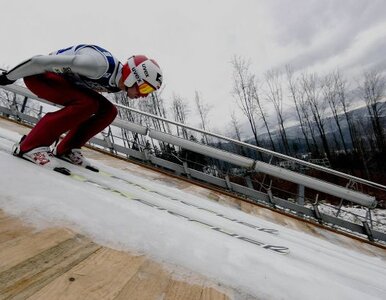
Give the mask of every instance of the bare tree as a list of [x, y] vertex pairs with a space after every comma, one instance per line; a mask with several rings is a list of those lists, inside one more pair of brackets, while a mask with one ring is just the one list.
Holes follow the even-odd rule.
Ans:
[[[195, 100], [196, 108], [200, 118], [200, 127], [205, 131], [209, 130], [208, 129], [209, 124], [208, 115], [211, 108], [210, 106], [204, 103], [203, 102], [199, 92], [197, 91], [195, 91]], [[203, 138], [206, 144], [208, 144], [208, 138], [206, 134], [203, 134]]]
[[374, 71], [368, 71], [364, 73], [363, 81], [359, 88], [360, 93], [363, 100], [365, 101], [370, 118], [372, 126], [376, 144], [378, 151], [382, 152], [386, 152], [385, 132], [384, 131], [381, 118], [385, 117], [385, 103], [383, 100], [385, 93], [386, 81], [384, 76], [382, 76], [380, 72], [372, 70]]
[[295, 106], [296, 113], [298, 118], [300, 127], [303, 134], [308, 152], [313, 152], [313, 149], [311, 147], [312, 141], [309, 140], [309, 136], [307, 128], [307, 119], [304, 113], [304, 105], [301, 104], [304, 103], [304, 90], [299, 87], [299, 81], [294, 78], [294, 72], [291, 66], [287, 65], [286, 68], [286, 73], [288, 84], [290, 94]]
[[234, 74], [233, 72], [234, 82], [233, 95], [236, 99], [238, 105], [244, 114], [247, 118], [255, 140], [256, 145], [260, 147], [260, 144], [257, 135], [257, 127], [255, 119], [256, 108], [256, 104], [254, 100], [253, 94], [255, 90], [254, 87], [254, 76], [249, 72], [250, 62], [245, 60], [239, 57], [234, 56], [232, 62]]
[[[174, 118], [174, 120], [180, 123], [185, 124], [186, 124], [187, 117], [188, 113], [188, 107], [186, 103], [183, 99], [183, 98], [177, 95], [173, 95], [172, 110]], [[177, 126], [177, 135], [180, 136], [182, 135], [183, 138], [188, 139], [188, 134], [186, 128]]]
[[257, 114], [261, 119], [263, 122], [265, 128], [266, 128], [271, 145], [272, 150], [275, 151], [276, 151], [275, 143], [274, 143], [271, 132], [270, 127], [267, 120], [265, 111], [264, 110], [262, 104], [260, 100], [260, 97], [257, 90], [257, 84], [254, 85], [253, 98], [254, 98], [257, 109]]
[[318, 156], [320, 156], [320, 152], [318, 144], [316, 135], [317, 135], [315, 127], [312, 118], [312, 114], [310, 106], [307, 99], [305, 91], [303, 87], [301, 94], [300, 103], [301, 112], [307, 125], [306, 129], [307, 133], [307, 134], [311, 136], [313, 153], [314, 153]]
[[[234, 111], [232, 111], [231, 116], [231, 126], [233, 130], [233, 133], [238, 141], [241, 141], [241, 135], [239, 123], [237, 119], [236, 115]], [[246, 155], [245, 151], [243, 147], [232, 143], [236, 152], [244, 156]]]
[[306, 102], [310, 109], [313, 119], [314, 124], [315, 124], [320, 136], [325, 153], [329, 159], [331, 159], [331, 155], [327, 138], [325, 128], [326, 115], [325, 117], [326, 104], [324, 100], [320, 96], [320, 90], [318, 86], [319, 80], [317, 74], [303, 74], [302, 79], [302, 83], [306, 98]]
[[340, 85], [341, 77], [338, 71], [336, 71], [325, 76], [322, 82], [322, 90], [324, 98], [328, 103], [332, 113], [333, 118], [338, 129], [338, 133], [340, 138], [340, 143], [337, 139], [336, 142], [337, 146], [342, 145], [344, 149], [345, 154], [349, 153], [347, 147], [344, 137], [340, 120], [341, 108], [342, 108], [341, 103], [339, 99], [339, 93], [344, 91], [341, 90], [342, 86]]
[[[146, 144], [146, 140], [143, 136], [128, 130], [124, 128], [121, 128], [121, 132], [123, 143], [127, 146], [137, 150], [140, 148], [140, 145], [144, 146]], [[144, 124], [145, 120], [141, 115], [133, 113], [130, 110], [118, 107], [118, 114], [119, 118], [125, 120], [142, 125]], [[117, 93], [109, 95], [109, 97], [114, 103], [121, 104], [128, 107], [136, 107], [136, 102], [128, 97], [125, 93]]]
[[[260, 102], [260, 97], [258, 96], [258, 92], [257, 83], [254, 75], [252, 75], [249, 69], [250, 67], [250, 62], [240, 57], [234, 56], [232, 62], [234, 72], [233, 74], [234, 80], [233, 95], [235, 98], [238, 105], [243, 113], [247, 118], [255, 140], [256, 145], [260, 147], [260, 142], [258, 138], [257, 130], [256, 117], [259, 115], [263, 121], [266, 127], [268, 133], [270, 137], [273, 149], [275, 149], [274, 144], [272, 140], [270, 132], [269, 127], [266, 121], [265, 115]], [[261, 159], [262, 158], [261, 153], [259, 153]]]
[[237, 140], [241, 141], [241, 134], [239, 126], [239, 123], [236, 116], [234, 111], [232, 111], [231, 116], [231, 125], [233, 129]]
[[[149, 112], [155, 115], [159, 116], [163, 118], [167, 118], [167, 115], [165, 107], [163, 98], [161, 96], [162, 91], [160, 92], [155, 92], [153, 93], [148, 97], [150, 106]], [[165, 122], [161, 120], [152, 118], [153, 123], [155, 127], [156, 128], [161, 131], [170, 133], [171, 131], [168, 123]]]
[[281, 75], [279, 71], [273, 69], [265, 73], [265, 77], [266, 83], [268, 90], [266, 94], [268, 100], [273, 104], [276, 114], [278, 124], [279, 132], [284, 149], [285, 153], [290, 156], [290, 149], [286, 132], [284, 124], [285, 119], [283, 109], [283, 95], [281, 79]]
[[341, 72], [335, 72], [334, 74], [333, 72], [334, 80], [335, 90], [337, 94], [337, 99], [339, 102], [345, 118], [349, 131], [353, 150], [356, 151], [359, 145], [358, 144], [358, 136], [356, 133], [355, 124], [353, 123], [352, 116], [349, 112], [350, 105], [350, 101], [348, 97], [347, 96], [347, 83], [342, 77], [340, 73]]
[[298, 116], [301, 127], [301, 129], [306, 141], [308, 151], [317, 155], [318, 156], [320, 155], [319, 148], [317, 140], [317, 135], [313, 119], [313, 113], [309, 101], [309, 96], [310, 92], [308, 88], [307, 80], [308, 76], [306, 73], [303, 73], [296, 79], [293, 78], [293, 71], [291, 67], [287, 66], [287, 78], [289, 82], [289, 85], [291, 96], [293, 99]]

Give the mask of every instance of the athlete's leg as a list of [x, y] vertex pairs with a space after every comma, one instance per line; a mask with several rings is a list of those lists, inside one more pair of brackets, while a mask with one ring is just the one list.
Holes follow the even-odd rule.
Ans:
[[83, 122], [76, 127], [70, 130], [65, 137], [59, 144], [56, 149], [56, 155], [60, 156], [61, 155], [66, 153], [72, 149], [80, 148], [90, 139], [95, 135], [100, 132], [110, 124], [115, 118], [117, 114], [117, 110], [115, 106], [107, 99], [100, 94], [96, 92], [90, 90], [90, 94], [94, 94], [93, 97], [98, 100], [98, 109], [93, 116]]
[[79, 126], [83, 122], [89, 118], [98, 111], [99, 102], [92, 93], [91, 96], [86, 89], [80, 88], [65, 79], [61, 76], [54, 73], [45, 73], [24, 78], [26, 86], [34, 93], [38, 96], [54, 103], [59, 104], [65, 107], [57, 111], [46, 114], [35, 126], [20, 145], [20, 151], [25, 152], [38, 147], [49, 146], [64, 133]]

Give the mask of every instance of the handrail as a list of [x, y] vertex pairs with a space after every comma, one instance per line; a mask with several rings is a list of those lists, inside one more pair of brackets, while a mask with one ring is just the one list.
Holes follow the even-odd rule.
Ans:
[[191, 130], [212, 136], [242, 146], [252, 149], [284, 159], [293, 161], [305, 166], [309, 167], [348, 179], [357, 181], [357, 182], [365, 184], [382, 189], [386, 191], [386, 186], [354, 176], [344, 173], [325, 167], [318, 165], [305, 161], [289, 156], [267, 149], [243, 142], [214, 133], [210, 132], [200, 129], [181, 123], [174, 121], [136, 109], [119, 104], [114, 104], [118, 107], [129, 110], [133, 112], [167, 122], [171, 124], [179, 126]]
[[[133, 108], [120, 104], [114, 103], [118, 108], [126, 109], [139, 114], [172, 124], [178, 126], [191, 130], [214, 137], [245, 147], [267, 154], [283, 159], [289, 160], [297, 163], [304, 166], [308, 167], [331, 174], [337, 176], [370, 186], [378, 188], [386, 191], [386, 186], [361, 178], [341, 172], [305, 161], [270, 150], [257, 146], [240, 141], [230, 138], [214, 133], [190, 126], [179, 122], [174, 121]], [[6, 90], [34, 99], [50, 105], [58, 106], [44, 99], [41, 99], [26, 88], [15, 84], [0, 87]]]
[[191, 141], [163, 132], [151, 129], [149, 131], [149, 136], [158, 140], [182, 147], [201, 154], [237, 165], [247, 169], [253, 169], [258, 172], [262, 172], [266, 174], [305, 186], [318, 191], [327, 193], [334, 196], [351, 201], [360, 205], [372, 208], [376, 207], [377, 203], [375, 197], [347, 188], [299, 173], [276, 166], [249, 158], [236, 154]]

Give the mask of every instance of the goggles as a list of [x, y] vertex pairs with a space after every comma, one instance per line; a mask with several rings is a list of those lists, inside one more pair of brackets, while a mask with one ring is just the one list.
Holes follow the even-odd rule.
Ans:
[[144, 82], [140, 84], [137, 83], [137, 87], [140, 94], [143, 95], [147, 95], [155, 91], [155, 88], [146, 82]]

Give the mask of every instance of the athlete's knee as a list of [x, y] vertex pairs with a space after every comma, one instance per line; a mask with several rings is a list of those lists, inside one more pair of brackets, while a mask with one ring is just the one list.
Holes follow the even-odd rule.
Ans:
[[111, 103], [110, 107], [109, 105], [108, 113], [110, 117], [110, 119], [111, 117], [113, 121], [114, 120], [118, 113], [118, 111], [116, 107], [116, 106]]
[[117, 109], [114, 104], [106, 99], [106, 100], [100, 102], [99, 107], [99, 113], [107, 120], [111, 122], [114, 120], [118, 113]]
[[105, 119], [107, 124], [109, 124], [113, 122], [116, 117], [118, 112], [116, 107], [112, 104], [105, 108], [105, 109], [103, 113]]
[[97, 99], [95, 99], [92, 97], [83, 97], [79, 98], [74, 101], [75, 105], [79, 111], [79, 113], [85, 114], [90, 116], [98, 112], [99, 108], [99, 104]]

